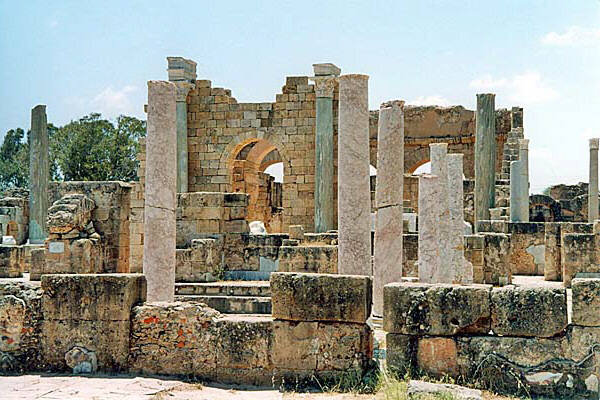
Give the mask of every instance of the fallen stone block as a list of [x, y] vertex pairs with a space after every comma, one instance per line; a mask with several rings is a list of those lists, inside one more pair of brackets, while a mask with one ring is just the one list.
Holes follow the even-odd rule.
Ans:
[[505, 336], [547, 337], [551, 337], [563, 331], [567, 325], [567, 307], [566, 288], [537, 288], [508, 286], [506, 287], [492, 289], [491, 296], [492, 329], [495, 334]]
[[484, 400], [483, 393], [481, 390], [473, 389], [451, 384], [442, 384], [422, 381], [414, 380], [410, 380], [407, 389], [407, 393], [410, 399], [418, 399], [424, 395], [445, 396], [450, 397], [455, 400]]
[[301, 321], [333, 321], [363, 323], [370, 317], [372, 297], [372, 278], [364, 276], [278, 272], [271, 274], [272, 314], [274, 318]]
[[434, 335], [439, 336], [469, 333], [488, 333], [490, 329], [491, 314], [489, 301], [491, 286], [485, 285], [470, 285], [466, 286], [445, 284], [393, 283], [384, 286], [384, 330], [390, 333], [399, 333], [407, 335]]

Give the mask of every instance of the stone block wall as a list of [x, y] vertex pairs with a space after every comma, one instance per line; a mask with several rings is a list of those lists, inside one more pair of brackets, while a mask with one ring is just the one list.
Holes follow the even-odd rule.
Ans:
[[562, 281], [563, 277], [562, 268], [562, 236], [570, 233], [593, 234], [593, 224], [581, 223], [559, 222], [552, 222], [550, 223], [545, 223], [545, 263], [544, 274], [545, 280], [556, 281]]
[[29, 217], [28, 208], [28, 200], [20, 197], [5, 197], [0, 199], [0, 234], [6, 236], [13, 236], [19, 245], [27, 242], [28, 236], [28, 221]]
[[573, 324], [567, 325], [567, 294], [564, 288], [533, 288], [509, 286], [498, 288], [482, 285], [434, 285], [403, 283], [389, 284], [384, 289], [384, 328], [387, 332], [387, 367], [402, 374], [409, 370], [414, 375], [423, 374], [440, 377], [448, 376], [466, 383], [476, 383], [500, 393], [515, 393], [528, 396], [540, 395], [552, 398], [596, 398], [598, 394], [598, 366], [600, 362], [596, 350], [600, 343], [600, 329], [595, 313], [599, 279], [574, 279], [573, 284]]
[[22, 246], [12, 245], [0, 245], [0, 277], [5, 278], [17, 278], [22, 276], [23, 267], [22, 265], [24, 258], [23, 254], [24, 252]]
[[76, 346], [84, 348], [96, 355], [98, 370], [108, 372], [124, 372], [128, 367], [129, 342], [131, 325], [130, 314], [133, 306], [146, 300], [146, 282], [144, 276], [137, 274], [101, 274], [99, 275], [42, 275], [41, 285], [43, 293], [41, 308], [43, 317], [40, 351], [45, 364], [54, 371], [63, 371], [67, 369], [65, 355]]
[[279, 267], [278, 271], [285, 272], [298, 272], [315, 273], [334, 274], [338, 272], [338, 249], [337, 245], [319, 245], [301, 246], [296, 243], [293, 245], [285, 245], [280, 248]]
[[561, 242], [562, 281], [566, 287], [570, 287], [572, 279], [576, 277], [578, 273], [596, 273], [600, 272], [600, 268], [597, 264], [596, 253], [595, 234], [588, 234], [568, 233], [562, 235]]
[[[327, 378], [350, 372], [362, 374], [372, 356], [372, 331], [365, 322], [370, 314], [371, 278], [334, 275], [290, 274], [273, 274], [275, 291], [271, 295], [276, 305], [274, 318], [246, 316], [224, 316], [202, 304], [194, 302], [145, 304], [134, 308], [132, 315], [132, 335], [129, 357], [129, 368], [132, 373], [185, 375], [227, 383], [268, 385], [313, 378]], [[332, 307], [326, 310], [311, 300], [322, 295], [329, 299]], [[290, 279], [298, 281], [294, 297], [290, 297], [290, 291], [286, 289]]]
[[222, 279], [223, 238], [219, 239], [192, 239], [190, 248], [180, 249], [176, 249], [176, 282], [210, 282], [218, 279]]

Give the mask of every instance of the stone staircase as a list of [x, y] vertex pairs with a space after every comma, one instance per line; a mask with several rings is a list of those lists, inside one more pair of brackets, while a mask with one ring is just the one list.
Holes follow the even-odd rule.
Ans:
[[269, 281], [222, 281], [211, 283], [176, 283], [175, 288], [175, 299], [178, 301], [195, 301], [204, 303], [224, 314], [271, 314], [271, 307], [270, 286]]
[[508, 221], [510, 218], [510, 163], [519, 159], [519, 139], [523, 139], [524, 137], [522, 129], [512, 129], [509, 133], [506, 143], [504, 144], [502, 166], [500, 174], [497, 174], [496, 178], [495, 193], [495, 199], [496, 207], [490, 209], [490, 219], [495, 220], [501, 220]]

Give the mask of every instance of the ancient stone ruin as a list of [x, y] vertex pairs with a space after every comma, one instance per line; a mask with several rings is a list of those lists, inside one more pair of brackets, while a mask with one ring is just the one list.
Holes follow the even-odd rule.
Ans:
[[[272, 103], [238, 103], [230, 89], [213, 87], [209, 80], [197, 79], [196, 62], [179, 57], [168, 57], [168, 81], [148, 81], [147, 132], [139, 157], [139, 182], [49, 182], [46, 106], [32, 109], [30, 187], [12, 190], [0, 199], [0, 331], [0, 369], [4, 372], [52, 371], [91, 374], [98, 372], [181, 375], [220, 382], [270, 386], [291, 382], [339, 379], [347, 373], [360, 377], [377, 367], [395, 373], [452, 377], [466, 384], [477, 384], [502, 392], [520, 392], [568, 398], [598, 396], [600, 328], [600, 235], [598, 180], [598, 139], [590, 139], [590, 184], [552, 186], [547, 194], [529, 194], [529, 140], [524, 137], [523, 108], [495, 109], [495, 94], [478, 94], [476, 111], [462, 107], [412, 106], [395, 99], [368, 110], [368, 75], [344, 74], [334, 63], [314, 64], [314, 76], [289, 76]], [[281, 182], [264, 171], [280, 162], [284, 174]], [[418, 167], [431, 161], [431, 173], [414, 174]]]

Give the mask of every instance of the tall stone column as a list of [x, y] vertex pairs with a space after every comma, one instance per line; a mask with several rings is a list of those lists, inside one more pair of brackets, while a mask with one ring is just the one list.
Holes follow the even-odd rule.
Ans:
[[369, 121], [368, 98], [368, 76], [356, 74], [342, 75], [339, 79], [339, 98], [338, 174], [338, 273], [343, 274], [372, 275], [371, 254], [371, 212], [369, 161]]
[[519, 213], [524, 220], [523, 222], [529, 222], [529, 190], [530, 186], [529, 173], [529, 159], [528, 155], [529, 151], [529, 139], [519, 139], [519, 160], [523, 161], [522, 170], [521, 170], [523, 182], [523, 190], [522, 194], [523, 200], [520, 204], [521, 209]]
[[439, 217], [441, 213], [442, 205], [444, 198], [440, 191], [441, 182], [440, 178], [434, 175], [422, 174], [419, 178], [418, 209], [419, 224], [418, 235], [418, 274], [420, 283], [439, 283], [447, 280], [443, 277], [442, 248], [440, 245], [440, 234]]
[[511, 222], [529, 222], [529, 210], [528, 205], [529, 201], [527, 177], [525, 171], [525, 160], [519, 160], [517, 161], [512, 161], [510, 167], [510, 218]]
[[476, 126], [475, 157], [475, 227], [478, 220], [490, 220], [490, 214], [489, 209], [495, 207], [495, 174], [496, 152], [495, 129], [495, 94], [477, 94]]
[[189, 91], [195, 87], [196, 73], [196, 62], [180, 57], [167, 57], [168, 65], [168, 73], [169, 81], [175, 83], [177, 88], [176, 99], [176, 113], [177, 135], [176, 145], [177, 147], [177, 193], [184, 193], [188, 191], [188, 167], [187, 112], [187, 96]]
[[598, 152], [600, 139], [594, 138], [589, 140], [589, 149], [590, 153], [589, 166], [589, 175], [588, 198], [588, 222], [592, 223], [598, 219], [599, 209], [598, 176]]
[[373, 312], [378, 315], [383, 315], [383, 286], [389, 283], [400, 281], [402, 277], [403, 215], [403, 171], [404, 149], [404, 101], [391, 101], [381, 105], [379, 113], [377, 163], [377, 175], [375, 199], [376, 203], [376, 214], [373, 271]]
[[163, 81], [148, 81], [148, 111], [146, 149], [146, 172], [143, 270], [147, 280], [147, 302], [166, 301], [174, 301], [176, 249], [176, 197], [177, 157], [175, 144], [177, 136], [176, 111], [176, 85]]
[[333, 95], [336, 77], [340, 75], [340, 69], [331, 63], [313, 65], [315, 77], [311, 78], [315, 82], [316, 102], [316, 126], [315, 149], [315, 189], [314, 193], [315, 207], [315, 232], [325, 232], [334, 229], [334, 215], [333, 192], [334, 178], [333, 174], [334, 168], [333, 162], [334, 152], [333, 129]]
[[30, 170], [29, 183], [30, 196], [29, 205], [29, 243], [34, 244], [43, 244], [47, 236], [46, 222], [48, 205], [49, 161], [49, 141], [48, 137], [46, 107], [45, 105], [38, 105], [32, 109], [31, 118], [31, 134], [29, 143], [29, 172]]
[[[447, 143], [435, 143], [429, 145], [430, 150], [431, 170], [431, 174], [438, 177], [438, 195], [440, 199], [439, 212], [437, 219], [439, 234], [439, 240], [436, 245], [439, 246], [442, 259], [448, 261], [452, 260], [453, 253], [451, 239], [453, 226], [451, 224], [450, 213], [450, 209], [448, 165]], [[435, 283], [452, 283], [453, 279], [453, 269], [448, 262], [445, 268], [436, 274], [438, 281]]]
[[473, 265], [466, 260], [464, 256], [464, 198], [463, 175], [463, 154], [448, 154], [448, 179], [449, 201], [450, 220], [451, 228], [450, 242], [452, 254], [451, 263], [451, 269], [453, 273], [452, 283], [460, 283], [462, 284], [473, 283]]

